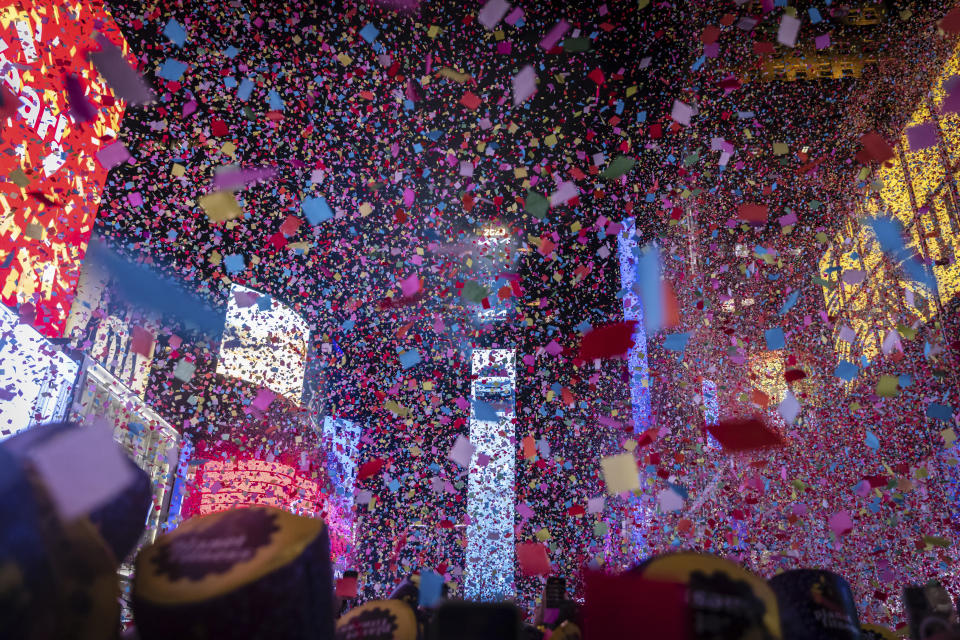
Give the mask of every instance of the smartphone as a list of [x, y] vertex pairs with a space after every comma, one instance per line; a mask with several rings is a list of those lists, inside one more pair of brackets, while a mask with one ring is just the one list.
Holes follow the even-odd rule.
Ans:
[[957, 614], [949, 594], [939, 583], [933, 582], [925, 586], [904, 587], [904, 603], [909, 622], [911, 637], [917, 640], [925, 640], [950, 629], [953, 625], [957, 625]]
[[562, 577], [552, 576], [547, 579], [544, 591], [544, 597], [543, 601], [545, 609], [559, 609], [562, 603], [567, 600], [566, 593], [566, 579]]
[[447, 601], [437, 611], [432, 622], [431, 640], [520, 640], [521, 618], [519, 610], [513, 605], [508, 603], [485, 603], [454, 601]]

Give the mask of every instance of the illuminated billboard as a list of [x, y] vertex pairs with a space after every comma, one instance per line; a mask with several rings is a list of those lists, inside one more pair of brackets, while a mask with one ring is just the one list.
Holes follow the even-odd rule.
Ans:
[[[98, 31], [127, 55], [128, 45], [102, 3], [94, 0], [65, 3], [49, 0], [11, 2], [0, 9], [0, 125], [4, 130], [0, 145], [0, 299], [9, 306], [30, 302], [36, 309], [35, 327], [46, 336], [62, 336], [85, 250], [95, 221], [107, 172], [96, 154], [116, 142], [125, 106], [110, 89], [87, 58], [87, 53], [98, 48], [94, 38]], [[68, 92], [86, 99], [92, 120], [79, 124], [72, 119], [67, 100]], [[68, 73], [75, 78], [67, 89]]]
[[515, 398], [516, 358], [514, 349], [477, 349], [472, 352], [471, 404], [469, 442], [474, 448], [471, 455], [468, 482], [467, 513], [469, 517], [466, 534], [467, 543], [464, 579], [466, 598], [476, 600], [498, 600], [513, 596], [515, 592], [514, 574], [515, 540], [513, 536], [515, 519]]
[[274, 506], [299, 516], [324, 519], [329, 529], [332, 560], [337, 563], [349, 560], [352, 549], [352, 528], [331, 510], [327, 498], [321, 490], [325, 480], [302, 463], [298, 467], [288, 464], [290, 457], [284, 456], [284, 461], [251, 459], [209, 460], [198, 466], [193, 486], [189, 496], [182, 500], [181, 515], [183, 519], [234, 508], [261, 505]]
[[233, 461], [208, 461], [198, 469], [199, 514], [208, 514], [239, 506], [265, 505], [280, 508], [296, 514], [311, 517], [319, 516], [322, 510], [319, 487], [316, 481], [300, 476], [294, 467], [276, 462], [249, 459]]
[[33, 425], [63, 419], [70, 406], [73, 387], [79, 368], [75, 362], [52, 346], [46, 339], [30, 326], [19, 322], [19, 318], [0, 304], [0, 441]]
[[239, 285], [233, 285], [228, 305], [225, 329], [217, 366], [218, 374], [240, 379], [270, 390], [285, 397], [296, 405], [301, 404], [309, 331], [307, 323], [291, 310], [271, 297]]

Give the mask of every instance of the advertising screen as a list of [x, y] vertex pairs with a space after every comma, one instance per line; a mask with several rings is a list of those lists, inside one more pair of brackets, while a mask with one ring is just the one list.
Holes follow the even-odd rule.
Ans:
[[285, 397], [298, 406], [301, 401], [309, 333], [307, 323], [291, 310], [271, 297], [239, 285], [233, 285], [228, 305], [226, 323], [217, 366], [217, 374], [236, 378], [261, 386]]
[[79, 367], [75, 362], [56, 349], [31, 326], [19, 323], [19, 318], [4, 306], [0, 304], [0, 441], [32, 425], [59, 420], [65, 417], [70, 405], [72, 391]]
[[[99, 48], [94, 38], [98, 31], [127, 54], [127, 44], [101, 2], [86, 0], [67, 4], [54, 0], [8, 1], [0, 10], [0, 227], [0, 299], [9, 306], [31, 303], [37, 312], [33, 324], [44, 336], [61, 337], [87, 244], [99, 206], [107, 171], [95, 154], [115, 142], [125, 107], [87, 59], [87, 53]], [[74, 75], [73, 91], [82, 92], [96, 114], [91, 122], [74, 122], [70, 114], [65, 78]]]

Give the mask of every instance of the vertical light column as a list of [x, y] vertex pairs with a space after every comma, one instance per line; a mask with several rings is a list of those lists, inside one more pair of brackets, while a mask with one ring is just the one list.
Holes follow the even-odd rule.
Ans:
[[193, 453], [193, 446], [191, 440], [184, 435], [181, 440], [180, 448], [172, 493], [165, 526], [165, 531], [172, 531], [182, 522], [181, 512], [187, 489], [188, 475], [190, 463]]
[[650, 427], [650, 410], [649, 370], [647, 352], [647, 338], [644, 323], [644, 312], [642, 299], [633, 289], [636, 279], [636, 268], [639, 250], [635, 233], [635, 222], [632, 217], [621, 222], [623, 227], [618, 236], [618, 251], [624, 320], [628, 321], [633, 320], [637, 323], [634, 335], [635, 346], [628, 352], [628, 365], [631, 377], [631, 403], [634, 428], [639, 432]]
[[[636, 270], [639, 253], [634, 218], [628, 218], [621, 222], [623, 227], [618, 236], [618, 251], [624, 321], [637, 321], [634, 336], [634, 346], [628, 353], [628, 367], [630, 374], [630, 391], [633, 427], [638, 433], [649, 428], [651, 410], [647, 348], [647, 340], [642, 299], [634, 289], [637, 278]], [[641, 497], [633, 497], [630, 502], [624, 529], [632, 554], [638, 559], [647, 553], [646, 534], [650, 519], [650, 514]]]
[[465, 573], [465, 598], [473, 600], [500, 600], [514, 596], [515, 455], [515, 351], [511, 349], [476, 349], [472, 353], [471, 413], [469, 440], [475, 448], [469, 469], [467, 512], [468, 516]]
[[[704, 417], [706, 426], [710, 426], [718, 424], [719, 420], [719, 406], [717, 394], [717, 386], [715, 382], [707, 379], [703, 379], [702, 386], [702, 395], [704, 406]], [[714, 436], [706, 431], [706, 436], [707, 446], [712, 447], [719, 448], [719, 444]]]
[[333, 559], [336, 570], [342, 573], [353, 565], [356, 540], [356, 523], [354, 515], [354, 495], [359, 455], [359, 444], [362, 433], [362, 425], [346, 419], [326, 416], [323, 423], [323, 443], [328, 449], [327, 468], [329, 479], [336, 493], [330, 497], [330, 506], [331, 510], [328, 514], [328, 525], [338, 538], [346, 543], [347, 547], [341, 550]]

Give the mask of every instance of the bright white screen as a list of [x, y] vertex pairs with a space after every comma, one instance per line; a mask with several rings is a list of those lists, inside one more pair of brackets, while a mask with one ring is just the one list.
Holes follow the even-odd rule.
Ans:
[[248, 288], [234, 284], [231, 290], [224, 333], [216, 373], [244, 380], [284, 396], [297, 405], [301, 403], [309, 329], [306, 322], [291, 310], [274, 299]]
[[4, 306], [0, 304], [0, 441], [33, 425], [62, 419], [69, 407], [72, 388], [78, 372], [78, 365], [64, 354], [57, 350], [38, 332], [29, 325], [20, 324], [18, 317]]

